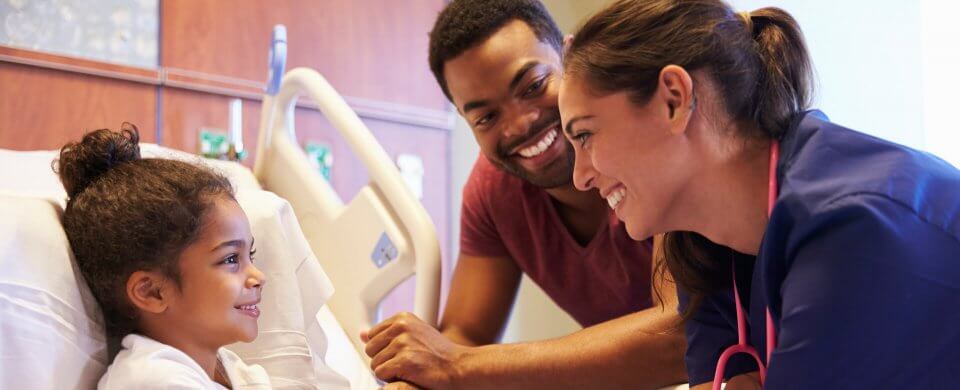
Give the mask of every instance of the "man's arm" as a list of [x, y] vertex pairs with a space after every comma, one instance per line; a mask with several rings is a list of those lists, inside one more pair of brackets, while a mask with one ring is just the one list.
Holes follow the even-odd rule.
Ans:
[[[386, 381], [402, 380], [428, 388], [644, 388], [655, 388], [684, 381], [686, 377], [683, 365], [684, 338], [678, 330], [677, 300], [675, 290], [671, 282], [659, 285], [664, 304], [590, 327], [564, 337], [539, 342], [471, 347], [456, 344], [483, 344], [495, 340], [502, 328], [518, 283], [519, 275], [513, 281], [509, 296], [486, 300], [480, 295], [488, 289], [481, 286], [470, 286], [471, 281], [499, 279], [490, 275], [480, 279], [473, 273], [485, 268], [470, 262], [484, 260], [465, 258], [466, 262], [458, 264], [442, 327], [447, 338], [412, 315], [407, 313], [396, 316], [374, 327], [368, 334], [367, 352], [373, 359], [372, 365], [378, 377]], [[496, 299], [501, 300], [500, 306], [492, 306]], [[458, 279], [467, 283], [458, 286]]]
[[655, 299], [654, 307], [586, 328], [570, 335], [550, 340], [518, 344], [485, 346], [466, 351], [462, 365], [465, 387], [512, 388], [656, 388], [685, 381], [686, 375], [683, 363], [684, 341], [677, 312], [676, 289], [668, 272], [658, 275], [655, 262], [663, 258], [655, 252], [652, 292], [655, 298], [658, 291], [662, 302]]
[[675, 323], [675, 315], [661, 312], [659, 307], [646, 310], [593, 326], [564, 337], [546, 341], [506, 345], [485, 346], [466, 351], [461, 359], [461, 383], [466, 387], [475, 388], [656, 388], [685, 381], [685, 374], [682, 363], [684, 340], [679, 334], [665, 331]]
[[[371, 366], [375, 371], [387, 361], [408, 363], [411, 368], [423, 366], [429, 368], [429, 372], [421, 372], [429, 377], [417, 376], [421, 383], [437, 384], [431, 387], [449, 387], [454, 369], [451, 355], [456, 351], [463, 351], [471, 347], [494, 343], [498, 341], [512, 307], [523, 273], [510, 257], [474, 256], [461, 254], [455, 268], [450, 290], [439, 329], [432, 328], [410, 313], [402, 313], [382, 322], [360, 336], [367, 344], [366, 353], [373, 358]], [[409, 353], [393, 359], [402, 349], [409, 348], [409, 343], [436, 349], [412, 362]], [[407, 374], [402, 373], [391, 377], [381, 376], [382, 380], [397, 380], [397, 386], [389, 388], [403, 389], [413, 387], [398, 381]]]
[[521, 278], [522, 272], [512, 259], [503, 257], [493, 258], [461, 254], [455, 269], [448, 298], [439, 327], [440, 332], [456, 343], [467, 346], [477, 346], [498, 342], [513, 305]]

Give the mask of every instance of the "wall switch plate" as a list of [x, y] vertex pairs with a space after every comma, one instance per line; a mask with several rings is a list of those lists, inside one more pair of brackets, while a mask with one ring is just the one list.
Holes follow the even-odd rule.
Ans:
[[418, 200], [422, 200], [423, 196], [423, 185], [424, 167], [422, 159], [418, 155], [412, 154], [398, 154], [396, 163], [400, 172], [401, 176], [408, 187]]

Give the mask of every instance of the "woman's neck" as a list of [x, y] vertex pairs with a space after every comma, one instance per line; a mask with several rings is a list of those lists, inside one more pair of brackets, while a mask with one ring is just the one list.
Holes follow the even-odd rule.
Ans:
[[689, 199], [680, 204], [691, 206], [689, 212], [683, 212], [687, 217], [685, 230], [697, 232], [714, 242], [731, 248], [742, 253], [754, 255], [758, 253], [768, 220], [767, 208], [768, 204], [770, 143], [763, 141], [745, 141], [738, 137], [723, 148], [730, 148], [728, 153], [717, 153], [709, 164], [691, 183], [691, 191], [687, 191]]

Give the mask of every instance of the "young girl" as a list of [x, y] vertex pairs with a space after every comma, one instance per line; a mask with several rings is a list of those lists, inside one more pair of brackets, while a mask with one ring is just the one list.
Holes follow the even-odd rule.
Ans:
[[140, 158], [137, 129], [126, 123], [120, 132], [101, 129], [85, 135], [81, 141], [63, 146], [58, 163], [58, 172], [69, 197], [62, 221], [81, 272], [103, 310], [109, 336], [122, 339], [122, 349], [98, 385], [99, 389], [189, 388], [193, 389], [270, 388], [269, 379], [261, 366], [244, 364], [237, 355], [221, 347], [238, 341], [249, 342], [257, 338], [260, 295], [266, 278], [254, 265], [253, 237], [245, 214], [236, 202], [231, 184], [225, 177], [200, 167], [176, 160]]

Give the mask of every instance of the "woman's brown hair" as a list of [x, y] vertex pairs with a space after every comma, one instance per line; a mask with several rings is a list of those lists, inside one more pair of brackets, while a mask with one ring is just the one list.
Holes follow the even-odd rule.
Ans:
[[[700, 70], [713, 80], [721, 106], [734, 121], [755, 124], [743, 128], [761, 130], [737, 135], [751, 139], [780, 139], [793, 119], [808, 107], [812, 91], [812, 68], [801, 30], [793, 17], [779, 8], [764, 8], [748, 13], [737, 13], [721, 0], [619, 0], [592, 17], [576, 32], [564, 59], [565, 76], [583, 79], [591, 90], [601, 96], [624, 91], [635, 105], [645, 105], [655, 91], [661, 70], [668, 65], [678, 65], [690, 72]], [[683, 316], [688, 317], [707, 294], [729, 285], [731, 250], [711, 242], [701, 235], [690, 232], [673, 232], [665, 235], [663, 242], [664, 263], [679, 286], [692, 296]]]
[[87, 133], [80, 142], [69, 143], [62, 147], [55, 167], [68, 196], [63, 218], [63, 225], [80, 271], [103, 311], [108, 334], [112, 337], [120, 337], [137, 330], [138, 313], [127, 299], [125, 285], [131, 274], [139, 270], [159, 271], [179, 285], [178, 257], [181, 251], [197, 237], [205, 210], [218, 195], [233, 198], [233, 188], [225, 177], [209, 170], [186, 162], [164, 159], [144, 159], [140, 158], [139, 135], [136, 127], [125, 123], [119, 132], [103, 129]]

